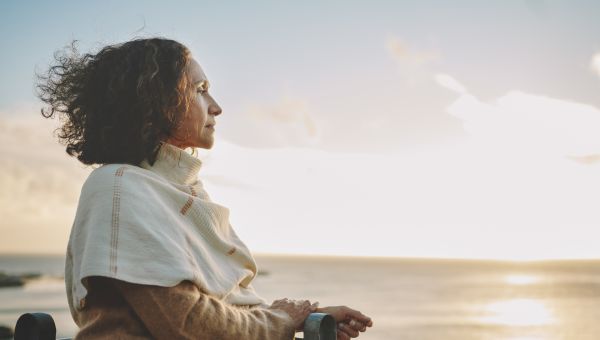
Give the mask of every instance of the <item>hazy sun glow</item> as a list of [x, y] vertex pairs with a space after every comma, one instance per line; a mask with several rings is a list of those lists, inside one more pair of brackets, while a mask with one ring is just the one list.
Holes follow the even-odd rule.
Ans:
[[500, 301], [489, 304], [485, 307], [485, 311], [488, 316], [481, 319], [481, 321], [488, 323], [512, 326], [538, 326], [551, 324], [555, 321], [551, 312], [543, 302], [535, 299], [514, 299], [512, 300]]

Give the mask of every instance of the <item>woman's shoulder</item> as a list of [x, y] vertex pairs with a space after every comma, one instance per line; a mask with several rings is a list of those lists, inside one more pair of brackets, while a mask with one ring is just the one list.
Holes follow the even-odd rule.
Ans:
[[127, 170], [134, 170], [135, 166], [127, 164], [106, 164], [94, 169], [89, 175], [85, 182], [84, 186], [97, 185], [105, 185], [113, 182], [116, 177], [122, 177], [123, 173]]
[[82, 191], [92, 191], [110, 189], [114, 188], [115, 185], [124, 186], [147, 183], [149, 179], [157, 180], [157, 177], [152, 172], [144, 168], [128, 164], [120, 164], [114, 163], [112, 164], [105, 164], [95, 169], [90, 173], [83, 186]]
[[144, 168], [128, 164], [106, 164], [95, 169], [89, 174], [82, 187], [79, 198], [78, 211], [84, 212], [93, 209], [99, 214], [103, 209], [112, 210], [114, 204], [126, 205], [130, 209], [146, 209], [146, 205], [153, 201], [160, 202], [169, 198], [166, 196], [156, 194], [166, 190], [160, 190], [169, 185], [161, 177]]

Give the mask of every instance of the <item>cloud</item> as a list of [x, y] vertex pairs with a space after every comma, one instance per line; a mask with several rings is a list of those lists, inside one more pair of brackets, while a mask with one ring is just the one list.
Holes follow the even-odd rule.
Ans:
[[0, 248], [4, 252], [61, 252], [65, 249], [81, 186], [90, 169], [82, 166], [74, 159], [69, 157], [53, 135], [53, 131], [56, 127], [56, 121], [36, 116], [38, 110], [12, 111], [0, 115], [0, 201], [0, 214], [2, 218], [0, 229]]
[[575, 161], [585, 164], [594, 164], [600, 162], [600, 154], [590, 154], [592, 155], [578, 156], [570, 156], [569, 158], [573, 159]]
[[456, 93], [461, 94], [467, 94], [467, 90], [462, 84], [452, 77], [446, 74], [440, 74], [442, 73], [434, 75], [434, 79], [439, 85]]
[[[498, 144], [494, 150], [476, 138], [459, 143], [386, 155], [334, 152], [302, 148], [255, 149], [242, 147], [219, 140], [211, 152], [211, 164], [201, 171], [201, 178], [211, 179], [213, 175], [223, 176], [230, 183], [251, 183], [253, 187], [225, 185], [216, 180], [204, 184], [212, 198], [230, 208], [233, 227], [253, 251], [266, 252], [396, 256], [526, 258], [598, 256], [594, 241], [597, 237], [596, 227], [600, 221], [595, 204], [600, 198], [600, 178], [593, 166], [584, 166], [560, 157], [538, 158], [527, 154], [503, 151]], [[290, 231], [296, 232], [294, 238], [287, 237]]]
[[261, 148], [286, 147], [310, 147], [318, 145], [321, 140], [319, 124], [306, 100], [291, 97], [286, 95], [277, 102], [265, 103], [250, 103], [243, 109], [242, 114], [233, 121], [227, 124], [227, 136], [234, 141], [247, 146]]
[[[260, 149], [288, 147], [306, 147], [324, 149], [331, 151], [387, 153], [414, 145], [431, 144], [446, 140], [465, 137], [458, 120], [444, 113], [444, 109], [455, 97], [438, 86], [431, 78], [434, 61], [439, 59], [439, 54], [413, 48], [396, 38], [381, 38], [381, 49], [372, 53], [373, 61], [365, 60], [366, 68], [346, 68], [344, 59], [329, 61], [333, 68], [330, 73], [311, 74], [309, 70], [301, 78], [288, 80], [294, 90], [270, 90], [261, 96], [253, 95], [244, 101], [233, 98], [227, 106], [231, 108], [218, 118], [218, 132], [226, 139], [239, 145]], [[391, 56], [390, 61], [382, 64], [377, 61], [382, 57]], [[399, 74], [392, 72], [397, 67]]]
[[595, 72], [599, 77], [600, 75], [600, 52], [597, 52], [592, 58], [590, 64], [590, 66], [593, 72]]
[[543, 156], [572, 157], [590, 160], [587, 156], [600, 153], [600, 110], [594, 106], [538, 95], [530, 94], [518, 91], [512, 91], [492, 102], [484, 102], [469, 93], [461, 86], [459, 82], [449, 76], [442, 77], [438, 76], [437, 80], [440, 85], [460, 94], [457, 100], [447, 108], [447, 112], [461, 120], [466, 131], [479, 142], [491, 147], [515, 153], [529, 153], [532, 157]]
[[248, 111], [249, 115], [261, 123], [270, 123], [288, 127], [295, 129], [301, 134], [309, 138], [313, 138], [317, 136], [317, 127], [315, 122], [309, 113], [308, 106], [306, 101], [291, 98], [286, 96], [282, 98], [281, 102], [270, 106], [251, 106]]
[[[496, 124], [499, 119], [488, 115], [501, 114], [511, 103], [484, 103], [464, 93], [458, 100], [472, 101], [474, 107], [455, 104], [455, 113], [472, 123], [473, 138], [460, 144], [450, 144], [386, 155], [322, 151], [315, 148], [293, 147], [261, 149], [240, 146], [217, 137], [213, 150], [202, 150], [200, 178], [213, 201], [230, 208], [232, 226], [253, 252], [404, 256], [521, 258], [599, 256], [595, 242], [599, 220], [596, 204], [600, 197], [600, 179], [594, 166], [584, 166], [560, 157], [537, 158], [504, 143], [512, 138], [511, 124], [497, 125], [507, 130], [489, 135], [495, 142], [486, 141], [486, 135], [495, 125], [481, 123], [468, 115], [479, 113]], [[7, 190], [0, 191], [0, 213], [4, 217], [0, 228], [0, 250], [7, 251], [63, 252], [75, 212], [79, 190], [89, 170], [67, 157], [51, 135], [51, 121], [39, 119], [25, 120], [1, 119], [0, 168], [0, 185]], [[287, 237], [291, 231], [296, 233], [294, 238]], [[21, 136], [30, 136], [21, 143]]]
[[414, 67], [426, 64], [440, 59], [439, 54], [431, 51], [423, 51], [410, 47], [406, 43], [395, 37], [389, 37], [386, 41], [386, 48], [393, 58], [400, 64]]

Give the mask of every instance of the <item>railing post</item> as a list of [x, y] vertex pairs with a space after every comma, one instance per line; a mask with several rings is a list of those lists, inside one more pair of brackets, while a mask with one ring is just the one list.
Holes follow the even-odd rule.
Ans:
[[304, 330], [304, 340], [336, 340], [337, 336], [337, 332], [335, 319], [331, 315], [323, 313], [311, 313], [305, 321]]
[[27, 313], [20, 316], [15, 327], [14, 340], [56, 340], [56, 329], [54, 321], [49, 314], [41, 313]]
[[[14, 340], [56, 340], [56, 329], [54, 321], [51, 315], [43, 313], [27, 313], [20, 316], [15, 327]], [[331, 315], [323, 313], [311, 313], [305, 321], [304, 328], [304, 336], [303, 340], [336, 340], [337, 336], [337, 332], [335, 319]]]

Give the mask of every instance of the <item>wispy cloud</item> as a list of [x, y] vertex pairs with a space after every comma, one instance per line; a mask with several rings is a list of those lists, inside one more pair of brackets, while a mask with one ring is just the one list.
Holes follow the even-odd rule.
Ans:
[[466, 88], [459, 82], [454, 78], [449, 75], [440, 73], [441, 74], [438, 74], [434, 75], [434, 80], [441, 86], [454, 92], [458, 94], [467, 94], [468, 92]]
[[400, 64], [414, 67], [426, 64], [440, 59], [440, 55], [436, 52], [419, 50], [410, 46], [405, 42], [396, 37], [388, 37], [386, 41], [386, 47], [391, 56]]
[[590, 64], [590, 66], [593, 72], [600, 76], [600, 52], [597, 52], [592, 58]]
[[592, 155], [578, 156], [571, 156], [569, 157], [575, 161], [585, 164], [594, 164], [600, 162], [600, 154], [590, 154]]
[[272, 147], [290, 146], [293, 147], [316, 145], [319, 141], [319, 129], [318, 124], [312, 114], [307, 101], [289, 96], [283, 96], [279, 102], [263, 104], [249, 104], [246, 113], [250, 121], [254, 126], [254, 131], [260, 134], [262, 139], [268, 140], [268, 144]]

